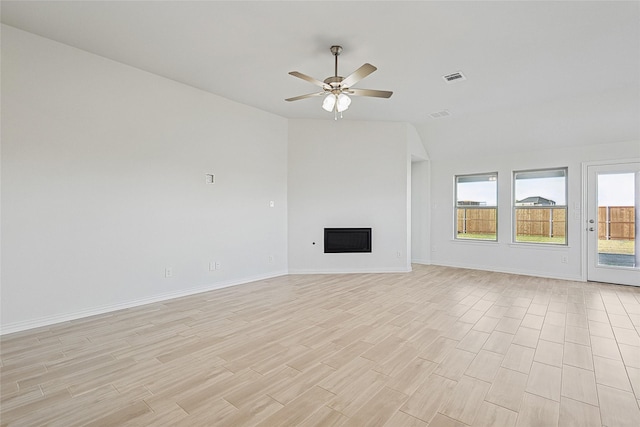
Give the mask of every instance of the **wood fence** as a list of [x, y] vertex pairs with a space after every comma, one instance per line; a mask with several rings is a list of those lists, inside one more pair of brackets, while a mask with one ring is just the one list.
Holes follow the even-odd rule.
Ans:
[[[564, 237], [566, 232], [566, 207], [516, 207], [517, 235], [524, 236]], [[598, 240], [635, 240], [635, 208], [631, 206], [609, 206], [598, 208]], [[496, 234], [496, 220], [497, 212], [495, 208], [470, 208], [457, 208], [457, 234]]]
[[635, 240], [635, 208], [632, 206], [600, 206], [598, 209], [598, 240]]
[[566, 208], [562, 207], [558, 208], [522, 207], [516, 207], [516, 236], [523, 236], [565, 237], [566, 233]]
[[[562, 207], [555, 208], [523, 207], [518, 207], [516, 210], [517, 235], [555, 237], [564, 237], [566, 233], [566, 208]], [[494, 208], [457, 208], [457, 230], [458, 234], [496, 234], [496, 220], [497, 210]]]
[[497, 208], [458, 208], [457, 213], [458, 218], [457, 222], [458, 234], [496, 234], [496, 228]]

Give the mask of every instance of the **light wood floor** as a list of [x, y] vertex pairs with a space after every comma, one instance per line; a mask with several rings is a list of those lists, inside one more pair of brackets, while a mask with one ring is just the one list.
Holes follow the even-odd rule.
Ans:
[[295, 426], [608, 426], [640, 426], [640, 288], [555, 280], [432, 266], [415, 266], [411, 274], [293, 275], [219, 290], [2, 337], [1, 345], [1, 424], [27, 426], [124, 425]]

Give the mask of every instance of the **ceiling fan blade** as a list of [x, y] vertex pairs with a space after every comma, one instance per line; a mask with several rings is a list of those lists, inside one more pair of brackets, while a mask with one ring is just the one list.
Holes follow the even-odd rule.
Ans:
[[390, 98], [393, 93], [392, 91], [373, 90], [367, 89], [349, 89], [344, 91], [350, 95], [359, 96], [377, 97], [382, 98]]
[[300, 78], [323, 88], [328, 88], [328, 85], [314, 78], [299, 72], [295, 71], [290, 71], [289, 74], [296, 77]]
[[294, 101], [302, 99], [310, 98], [311, 97], [320, 96], [325, 94], [325, 92], [319, 92], [317, 93], [312, 93], [298, 96], [286, 99], [284, 100], [287, 101]]
[[377, 68], [369, 63], [366, 63], [351, 74], [342, 80], [341, 85], [342, 87], [346, 87], [348, 88], [367, 76], [377, 70]]

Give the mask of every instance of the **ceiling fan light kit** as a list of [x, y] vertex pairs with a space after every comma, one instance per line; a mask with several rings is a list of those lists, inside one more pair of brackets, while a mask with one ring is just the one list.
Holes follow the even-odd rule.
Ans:
[[341, 113], [347, 109], [351, 103], [351, 99], [345, 94], [341, 93], [337, 95], [330, 93], [325, 98], [321, 107], [328, 112], [336, 111]]
[[361, 96], [385, 98], [389, 98], [394, 92], [387, 91], [364, 89], [354, 89], [351, 87], [368, 75], [374, 72], [377, 68], [370, 64], [366, 63], [348, 76], [346, 78], [338, 75], [338, 57], [342, 51], [342, 46], [335, 45], [329, 48], [335, 59], [334, 66], [334, 76], [327, 77], [324, 81], [320, 81], [314, 78], [299, 72], [295, 71], [290, 72], [289, 74], [307, 81], [321, 87], [323, 91], [285, 99], [288, 101], [294, 101], [307, 98], [325, 95], [322, 105], [322, 108], [328, 112], [334, 112], [334, 120], [338, 119], [339, 112], [342, 119], [342, 112], [347, 110], [352, 101], [349, 95], [354, 96]]
[[322, 108], [328, 112], [329, 112], [333, 111], [337, 101], [335, 95], [331, 94], [328, 94], [324, 99], [322, 106]]

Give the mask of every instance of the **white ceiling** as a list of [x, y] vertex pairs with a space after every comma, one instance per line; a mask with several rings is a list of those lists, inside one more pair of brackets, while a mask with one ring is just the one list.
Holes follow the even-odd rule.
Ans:
[[[2, 1], [1, 22], [288, 118], [333, 118], [320, 108], [321, 97], [288, 103], [283, 99], [316, 91], [316, 86], [286, 74], [293, 69], [322, 80], [333, 74], [333, 58], [328, 48], [335, 43], [345, 47], [339, 61], [339, 74], [346, 76], [367, 61], [379, 69], [354, 87], [395, 91], [391, 99], [355, 98], [344, 118], [413, 122], [425, 137], [427, 126], [442, 126], [428, 115], [447, 108], [452, 118], [497, 116], [515, 111], [531, 111], [563, 100], [564, 105], [600, 104], [598, 99], [609, 99], [611, 104], [637, 118], [640, 111], [640, 2], [535, 2], [499, 2], [355, 1], [349, 2], [221, 1], [72, 1]], [[468, 80], [447, 85], [440, 76], [462, 70]], [[625, 120], [628, 130], [619, 137], [638, 137], [638, 124]]]

